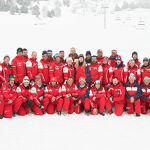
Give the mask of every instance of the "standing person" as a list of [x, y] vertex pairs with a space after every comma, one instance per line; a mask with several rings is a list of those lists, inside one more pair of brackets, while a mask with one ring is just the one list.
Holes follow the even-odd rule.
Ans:
[[112, 82], [113, 76], [113, 69], [108, 63], [108, 57], [104, 56], [106, 57], [103, 57], [103, 66], [102, 64], [103, 70], [103, 78], [102, 83], [105, 89], [105, 91], [108, 89]]
[[12, 74], [12, 68], [9, 62], [10, 60], [10, 58], [7, 54], [5, 57], [4, 55], [4, 60], [2, 64], [0, 66], [0, 88], [2, 84], [2, 83], [7, 82], [8, 78], [9, 75]]
[[90, 65], [89, 64], [90, 76], [90, 85], [95, 84], [93, 83], [97, 80], [101, 80], [100, 81], [102, 84], [103, 76], [103, 70], [102, 66], [97, 63], [97, 57], [96, 56], [92, 56], [92, 61]]
[[80, 54], [79, 57], [78, 61], [76, 62], [75, 69], [75, 82], [77, 86], [79, 83], [79, 79], [80, 77], [84, 77], [87, 83], [89, 84], [90, 82], [90, 75], [89, 66], [87, 66], [85, 61], [84, 58], [83, 54]]
[[14, 83], [15, 83], [14, 80], [15, 80], [13, 75], [11, 73], [8, 78], [8, 82], [4, 83], [2, 87], [2, 92], [4, 99], [4, 117], [7, 118], [12, 118], [13, 110], [13, 106], [15, 101], [17, 97], [16, 88], [17, 88]]
[[14, 103], [13, 107], [13, 111], [19, 115], [24, 116], [30, 112], [30, 108], [32, 107], [32, 97], [30, 91], [30, 82], [28, 76], [25, 76], [23, 80], [23, 83], [18, 86], [16, 90], [17, 94], [17, 97]]
[[47, 51], [43, 51], [42, 54], [42, 58], [39, 63], [38, 67], [39, 71], [39, 75], [41, 76], [42, 81], [44, 85], [45, 86], [47, 86], [45, 85], [49, 83], [49, 68], [50, 62], [48, 60], [48, 55]]
[[147, 114], [148, 109], [150, 109], [150, 78], [148, 77], [144, 77], [144, 82], [141, 86], [141, 93], [142, 91], [141, 96], [141, 113], [143, 114]]
[[86, 59], [85, 57], [86, 64], [90, 65], [88, 64], [90, 64], [92, 60], [91, 55], [91, 51], [86, 51]]
[[71, 49], [70, 47], [70, 52], [69, 57], [71, 57], [73, 61], [73, 65], [74, 67], [78, 58], [78, 53], [77, 55], [76, 50], [73, 46]]
[[140, 67], [141, 77], [141, 84], [145, 83], [144, 82], [144, 79], [146, 76], [150, 78], [150, 67], [149, 60], [146, 56], [143, 60], [143, 64], [141, 68]]
[[47, 51], [48, 55], [48, 62], [51, 63], [52, 63], [53, 59], [52, 52], [52, 50], [49, 50]]
[[98, 64], [102, 65], [103, 63], [103, 51], [100, 49], [98, 49], [97, 52], [97, 58]]
[[76, 103], [78, 95], [78, 90], [77, 86], [73, 83], [73, 79], [74, 78], [70, 77], [67, 79], [67, 83], [62, 86], [62, 94], [64, 98], [64, 106], [63, 104], [64, 115], [69, 114], [67, 113], [71, 114], [74, 113], [74, 103]]
[[75, 74], [75, 70], [73, 66], [73, 61], [71, 57], [68, 57], [66, 60], [66, 64], [63, 69], [64, 81], [66, 82], [70, 76], [71, 77], [74, 79]]
[[44, 112], [47, 108], [47, 104], [48, 106], [49, 101], [48, 99], [44, 99], [44, 88], [42, 82], [41, 76], [39, 75], [38, 74], [35, 78], [35, 85], [33, 85], [33, 87], [31, 89], [31, 95], [33, 99], [33, 102], [32, 109], [35, 115], [43, 115]]
[[77, 85], [79, 93], [77, 101], [75, 105], [75, 113], [78, 114], [82, 112], [83, 111], [83, 107], [84, 107], [85, 113], [88, 115], [90, 111], [90, 106], [89, 93], [89, 89], [87, 85], [86, 86], [86, 81], [84, 77], [80, 77], [79, 82], [79, 84]]
[[139, 85], [141, 84], [141, 74], [140, 70], [135, 64], [135, 63], [134, 59], [130, 59], [132, 60], [129, 60], [128, 73], [128, 77], [132, 72], [135, 76], [135, 78]]
[[112, 111], [112, 108], [114, 105], [115, 109], [115, 115], [117, 116], [121, 116], [123, 113], [125, 94], [125, 90], [122, 84], [120, 84], [118, 78], [116, 77], [114, 77], [112, 83], [112, 84], [108, 90], [107, 93], [107, 97], [108, 99], [106, 101], [106, 109], [111, 115]]
[[58, 83], [61, 85], [62, 85], [64, 80], [63, 77], [63, 63], [61, 62], [60, 55], [59, 54], [55, 54], [55, 56], [54, 54], [55, 60], [52, 60], [54, 61], [50, 64], [49, 69], [50, 81], [54, 76], [56, 78]]
[[123, 84], [127, 83], [128, 77], [128, 72], [127, 68], [123, 63], [121, 57], [122, 56], [117, 56], [116, 58], [116, 62], [114, 68], [113, 67], [114, 72], [113, 70], [113, 76], [118, 78], [119, 82], [122, 84]]
[[15, 78], [15, 83], [18, 87], [20, 83], [22, 83], [24, 77], [27, 75], [26, 64], [23, 57], [23, 52], [22, 48], [18, 48], [17, 51], [17, 55], [12, 61], [12, 72]]
[[65, 64], [65, 60], [64, 57], [65, 55], [64, 50], [62, 50], [59, 52], [61, 63]]
[[4, 97], [1, 91], [0, 92], [0, 119], [3, 119], [4, 115], [3, 117], [4, 107]]
[[[104, 116], [105, 115], [104, 112], [105, 105], [106, 99], [106, 95], [105, 91], [100, 82], [100, 80], [97, 80], [94, 82], [94, 86], [91, 88], [89, 96], [91, 102], [91, 106], [92, 110], [91, 111], [92, 115], [98, 115], [98, 111], [100, 114], [100, 115]], [[99, 111], [98, 109], [99, 107]]]
[[115, 67], [116, 61], [116, 57], [118, 56], [117, 51], [118, 50], [112, 50], [111, 52], [111, 56], [109, 58], [109, 64], [113, 67]]
[[27, 74], [29, 78], [29, 81], [30, 79], [32, 86], [34, 84], [35, 78], [38, 74], [38, 67], [37, 56], [37, 52], [35, 51], [33, 51], [31, 55], [31, 58], [26, 62]]
[[47, 113], [49, 114], [53, 114], [55, 113], [55, 109], [56, 107], [56, 111], [58, 115], [61, 115], [62, 108], [63, 106], [63, 102], [61, 90], [61, 86], [57, 83], [57, 78], [53, 77], [52, 79], [51, 77], [50, 84], [51, 85], [49, 85], [45, 88], [44, 95], [45, 98], [43, 99], [48, 99], [45, 101], [49, 101], [49, 103], [47, 107]]
[[129, 76], [129, 80], [125, 86], [126, 94], [125, 94], [127, 105], [127, 112], [128, 114], [132, 114], [134, 113], [134, 109], [136, 113], [136, 116], [140, 116], [141, 112], [140, 103], [140, 98], [141, 92], [140, 87], [137, 82], [134, 74], [132, 72]]
[[25, 63], [28, 61], [28, 51], [25, 47], [22, 51], [23, 51], [23, 59]]
[[[141, 64], [138, 59], [138, 54], [135, 50], [132, 54], [132, 58], [135, 62], [135, 64], [139, 69]], [[127, 66], [129, 66], [130, 61], [129, 63], [128, 61]]]

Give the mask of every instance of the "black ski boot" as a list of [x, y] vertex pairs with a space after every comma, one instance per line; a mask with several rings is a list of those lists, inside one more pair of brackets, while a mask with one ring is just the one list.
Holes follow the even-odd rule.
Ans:
[[61, 111], [57, 111], [57, 114], [60, 115], [61, 115]]
[[105, 114], [104, 113], [100, 113], [100, 115], [105, 116]]
[[4, 115], [3, 117], [3, 114], [0, 114], [0, 119], [3, 119]]
[[140, 114], [136, 114], [137, 117], [140, 117], [142, 115]]
[[91, 109], [85, 109], [85, 113], [88, 117], [89, 116], [91, 111], [89, 110]]

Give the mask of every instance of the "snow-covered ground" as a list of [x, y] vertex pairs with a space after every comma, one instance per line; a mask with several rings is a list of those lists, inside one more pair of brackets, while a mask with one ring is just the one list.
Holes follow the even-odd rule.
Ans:
[[[126, 63], [131, 57], [132, 51], [136, 50], [139, 54], [140, 62], [145, 56], [150, 57], [150, 41], [149, 43], [150, 35], [150, 31], [149, 26], [145, 26], [144, 29], [138, 29], [133, 26], [137, 24], [137, 21], [134, 21], [144, 10], [140, 14], [139, 10], [137, 15], [134, 11], [134, 16], [131, 12], [129, 16], [133, 16], [131, 23], [128, 19], [127, 24], [122, 23], [122, 16], [128, 16], [128, 11], [116, 14], [117, 13], [111, 15], [107, 25], [107, 30], [103, 30], [103, 16], [85, 16], [66, 14], [62, 17], [53, 19], [38, 19], [28, 15], [12, 16], [4, 13], [0, 14], [0, 48], [1, 56], [0, 60], [2, 61], [5, 54], [9, 54], [12, 59], [15, 55], [17, 47], [26, 47], [29, 51], [29, 55], [34, 50], [38, 51], [38, 59], [40, 59], [43, 50], [52, 49], [55, 53], [63, 49], [66, 53], [66, 58], [70, 47], [76, 47], [78, 53], [85, 53], [86, 50], [91, 50], [93, 54], [96, 54], [96, 50], [100, 48], [104, 50], [104, 55], [110, 55], [111, 49], [116, 49]], [[77, 115], [75, 114], [68, 116], [46, 115], [38, 117], [31, 114], [22, 118], [18, 116], [12, 119], [4, 119], [0, 121], [0, 150], [25, 150], [29, 149], [42, 150], [64, 149], [68, 150], [81, 149], [87, 150], [104, 149], [114, 149], [118, 150], [137, 149], [149, 149], [150, 119], [150, 115], [142, 116], [139, 119], [132, 115], [130, 116], [125, 114], [121, 117], [117, 117], [113, 115], [104, 117], [100, 116], [93, 116]], [[116, 20], [117, 17], [121, 17], [121, 20]], [[150, 23], [147, 18], [144, 22]], [[148, 14], [145, 11], [144, 14]]]

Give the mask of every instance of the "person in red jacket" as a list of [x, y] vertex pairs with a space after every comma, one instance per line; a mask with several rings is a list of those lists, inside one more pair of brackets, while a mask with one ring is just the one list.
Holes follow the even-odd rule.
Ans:
[[0, 92], [0, 119], [3, 119], [4, 115], [3, 117], [4, 105], [4, 98], [1, 91]]
[[122, 56], [117, 56], [116, 59], [116, 63], [114, 68], [113, 69], [113, 76], [118, 78], [119, 82], [122, 84], [123, 84], [127, 83], [128, 77], [128, 72], [127, 68], [123, 63], [121, 57]]
[[59, 54], [55, 54], [54, 58], [55, 56], [55, 60], [52, 60], [54, 61], [50, 64], [49, 69], [50, 81], [54, 76], [56, 78], [58, 83], [61, 85], [62, 85], [64, 80], [63, 77], [63, 63], [61, 62]]
[[74, 104], [77, 100], [78, 94], [78, 90], [77, 86], [73, 83], [73, 78], [71, 77], [69, 77], [67, 81], [67, 83], [62, 86], [62, 93], [64, 100], [63, 111], [64, 109], [64, 115], [68, 114], [68, 113], [70, 114], [74, 113]]
[[140, 67], [141, 77], [141, 84], [145, 83], [144, 82], [144, 78], [146, 77], [149, 77], [150, 79], [150, 69], [149, 60], [146, 56], [143, 60], [143, 64], [141, 68]]
[[113, 67], [115, 67], [116, 61], [116, 57], [118, 56], [117, 51], [118, 50], [112, 50], [111, 52], [111, 56], [109, 58], [109, 64]]
[[72, 63], [73, 63], [73, 61], [71, 57], [68, 57], [66, 61], [67, 65], [65, 65], [63, 69], [64, 81], [66, 82], [70, 76], [71, 77], [74, 79], [75, 74], [75, 70]]
[[75, 82], [77, 86], [79, 83], [79, 79], [80, 77], [84, 77], [87, 83], [90, 83], [90, 78], [89, 80], [90, 76], [89, 69], [88, 65], [86, 65], [86, 62], [85, 62], [83, 54], [80, 54], [79, 57], [78, 61], [76, 62], [75, 69]]
[[113, 69], [108, 63], [108, 57], [103, 57], [103, 66], [102, 64], [103, 70], [103, 77], [102, 84], [104, 87], [106, 92], [107, 88], [108, 89], [112, 82], [113, 76]]
[[[91, 105], [91, 109], [92, 109], [91, 111], [92, 115], [98, 115], [98, 111], [100, 114], [100, 115], [104, 116], [105, 115], [104, 112], [105, 105], [106, 99], [106, 95], [105, 91], [100, 82], [100, 80], [96, 80], [93, 87], [91, 88], [89, 96]], [[99, 106], [99, 111], [98, 109]]]
[[[132, 57], [135, 62], [135, 64], [139, 69], [141, 65], [141, 64], [138, 59], [138, 54], [135, 50], [132, 54]], [[129, 66], [129, 62], [128, 61], [127, 66]]]
[[9, 75], [12, 74], [12, 68], [10, 64], [9, 65], [10, 58], [7, 54], [5, 57], [4, 55], [4, 61], [1, 65], [0, 63], [0, 88], [2, 84], [2, 83], [7, 82], [8, 78]]
[[125, 84], [125, 88], [126, 92], [125, 94], [127, 105], [127, 112], [128, 114], [132, 114], [134, 113], [134, 109], [136, 113], [136, 116], [140, 116], [141, 112], [140, 104], [140, 100], [141, 92], [140, 87], [137, 82], [134, 74], [132, 72], [129, 77], [129, 81]]
[[48, 55], [48, 62], [51, 63], [52, 63], [53, 59], [52, 54], [52, 50], [49, 50], [47, 51]]
[[35, 115], [43, 115], [44, 112], [47, 108], [47, 104], [48, 106], [49, 101], [48, 99], [44, 99], [44, 88], [42, 82], [41, 76], [39, 75], [38, 74], [35, 78], [35, 85], [33, 85], [33, 87], [31, 89], [31, 94], [33, 101], [32, 109]]
[[28, 51], [25, 47], [22, 51], [23, 51], [23, 59], [25, 63], [28, 61]]
[[82, 112], [83, 111], [83, 107], [84, 107], [85, 113], [88, 115], [90, 111], [90, 106], [89, 93], [89, 89], [87, 85], [86, 86], [86, 81], [84, 77], [80, 77], [78, 87], [77, 85], [79, 93], [77, 101], [75, 105], [75, 113], [78, 114]]
[[27, 74], [29, 78], [29, 80], [30, 80], [32, 85], [34, 85], [35, 78], [38, 74], [38, 67], [37, 56], [37, 52], [33, 51], [31, 55], [32, 57], [26, 62]]
[[62, 50], [60, 51], [59, 52], [61, 63], [65, 64], [64, 55], [65, 57], [64, 50]]
[[26, 68], [26, 64], [23, 58], [23, 53], [22, 48], [18, 48], [17, 51], [17, 55], [12, 61], [12, 72], [15, 78], [16, 85], [19, 86], [19, 83], [22, 83], [23, 79], [27, 74]]
[[142, 91], [141, 96], [141, 113], [143, 114], [147, 114], [148, 109], [150, 109], [150, 78], [148, 77], [144, 77], [144, 82], [141, 86], [141, 93]]
[[141, 73], [139, 68], [135, 65], [135, 62], [132, 58], [130, 61], [129, 59], [128, 73], [128, 77], [132, 72], [135, 76], [135, 78], [139, 85], [141, 84]]
[[116, 77], [113, 78], [113, 83], [110, 87], [107, 92], [107, 97], [108, 99], [106, 101], [106, 109], [111, 115], [112, 111], [112, 108], [114, 105], [115, 109], [115, 115], [117, 116], [121, 116], [123, 113], [125, 94], [125, 90], [122, 84], [120, 84], [118, 78]]
[[61, 113], [63, 105], [63, 100], [61, 91], [61, 87], [57, 82], [57, 78], [53, 77], [52, 79], [51, 77], [50, 84], [51, 85], [49, 85], [45, 88], [44, 95], [45, 98], [43, 99], [48, 99], [49, 103], [47, 107], [47, 113], [50, 114], [54, 114], [55, 112], [55, 106], [56, 108], [57, 114], [60, 115], [61, 115]]
[[76, 52], [76, 50], [73, 46], [71, 49], [70, 47], [70, 52], [69, 57], [71, 57], [73, 61], [73, 65], [74, 67], [78, 58], [78, 56]]
[[48, 60], [48, 55], [47, 51], [43, 51], [42, 53], [42, 57], [43, 57], [40, 61], [38, 67], [39, 71], [39, 75], [41, 76], [42, 81], [44, 84], [45, 87], [47, 83], [48, 85], [49, 81], [49, 66], [50, 64]]
[[98, 49], [97, 52], [97, 60], [98, 64], [102, 65], [103, 63], [103, 51], [100, 49]]
[[97, 63], [97, 57], [96, 56], [92, 56], [92, 61], [90, 65], [89, 64], [90, 76], [90, 83], [91, 85], [95, 83], [94, 82], [97, 80], [101, 80], [100, 81], [102, 84], [103, 76], [103, 70], [102, 66]]
[[15, 83], [14, 80], [15, 80], [13, 75], [11, 73], [8, 78], [8, 82], [4, 83], [2, 87], [2, 92], [4, 99], [4, 117], [7, 118], [12, 118], [13, 110], [13, 105], [17, 97], [16, 88], [17, 88], [14, 83]]
[[16, 90], [17, 94], [17, 97], [15, 101], [14, 100], [13, 111], [19, 115], [24, 116], [30, 112], [30, 109], [32, 105], [32, 97], [30, 91], [30, 82], [28, 77], [26, 75], [23, 80], [23, 83], [18, 86]]

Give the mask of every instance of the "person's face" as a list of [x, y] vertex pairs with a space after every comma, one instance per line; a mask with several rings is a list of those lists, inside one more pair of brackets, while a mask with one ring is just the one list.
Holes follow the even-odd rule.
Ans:
[[70, 51], [71, 54], [75, 54], [76, 52], [75, 48], [71, 48]]
[[56, 84], [56, 82], [52, 81], [51, 83], [54, 87]]
[[29, 86], [29, 82], [24, 82], [26, 83], [23, 83], [25, 87], [28, 87]]
[[14, 84], [14, 80], [11, 80], [10, 79], [9, 84], [13, 86]]
[[43, 59], [46, 60], [48, 59], [48, 56], [43, 56]]
[[135, 81], [135, 78], [134, 77], [130, 77], [129, 80], [129, 81], [132, 85]]
[[144, 61], [143, 64], [144, 66], [148, 66], [149, 62], [148, 61]]
[[79, 81], [80, 85], [84, 85], [85, 83], [85, 81], [83, 80], [81, 80]]
[[64, 52], [60, 52], [60, 57], [63, 58], [64, 58]]
[[37, 58], [37, 53], [35, 52], [33, 53], [32, 54], [32, 58]]
[[130, 67], [132, 67], [136, 64], [134, 62], [130, 62]]
[[67, 63], [68, 65], [72, 65], [72, 61], [70, 59]]
[[107, 64], [109, 62], [105, 59], [103, 59], [103, 64]]
[[102, 57], [102, 52], [99, 51], [98, 53], [97, 51], [97, 55], [98, 57]]
[[122, 63], [120, 62], [122, 61], [118, 60], [115, 62], [119, 65]]
[[52, 57], [52, 52], [48, 52], [48, 57]]
[[38, 80], [34, 83], [37, 85], [41, 85], [42, 83], [42, 81], [40, 80]]
[[96, 84], [95, 87], [97, 89], [101, 88], [100, 87], [100, 84]]
[[84, 61], [83, 57], [80, 57], [79, 60], [79, 62], [83, 62]]
[[56, 57], [56, 61], [59, 62], [60, 62], [60, 57]]
[[112, 83], [113, 81], [113, 85], [117, 85], [119, 83], [118, 79], [114, 78], [116, 79], [113, 79]]
[[147, 85], [149, 85], [150, 83], [150, 81], [148, 80], [144, 80], [144, 84]]
[[97, 61], [96, 57], [93, 57], [92, 59], [92, 63], [96, 63]]
[[68, 85], [72, 85], [73, 83], [73, 79], [71, 78], [70, 77], [67, 81]]
[[85, 58], [90, 59], [91, 57], [91, 55], [89, 54], [85, 56], [87, 57]]
[[137, 55], [135, 54], [132, 56], [135, 61], [137, 59]]
[[112, 54], [113, 57], [116, 56], [116, 52], [113, 51]]
[[22, 56], [24, 54], [22, 53], [17, 53], [17, 56]]
[[28, 51], [23, 51], [23, 56], [27, 57], [28, 55]]
[[5, 64], [9, 64], [10, 59], [7, 57], [5, 57], [4, 62]]

